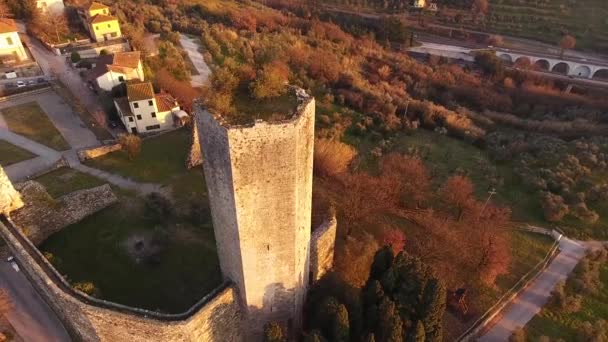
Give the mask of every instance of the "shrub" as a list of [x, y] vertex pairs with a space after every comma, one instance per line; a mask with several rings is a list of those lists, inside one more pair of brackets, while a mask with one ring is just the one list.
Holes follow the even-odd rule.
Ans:
[[135, 135], [131, 134], [128, 134], [120, 136], [119, 141], [122, 147], [122, 150], [126, 152], [128, 156], [129, 160], [133, 160], [140, 154], [141, 150], [141, 138]]
[[314, 171], [317, 175], [329, 177], [345, 172], [357, 153], [353, 147], [339, 141], [327, 139], [318, 139], [315, 141], [314, 154]]
[[263, 336], [263, 342], [286, 342], [287, 340], [285, 337], [283, 330], [279, 324], [275, 322], [270, 322], [264, 325]]
[[81, 59], [81, 57], [79, 53], [75, 51], [71, 53], [71, 59], [72, 63], [78, 63]]
[[172, 203], [165, 197], [159, 193], [154, 192], [147, 195], [145, 199], [145, 217], [149, 220], [153, 222], [166, 222], [173, 216], [174, 212]]
[[100, 293], [99, 289], [91, 282], [78, 282], [73, 284], [74, 289], [78, 290], [85, 293], [85, 294], [98, 297]]
[[550, 192], [544, 192], [542, 199], [542, 206], [544, 215], [546, 220], [551, 222], [555, 222], [560, 221], [563, 217], [569, 213], [570, 209], [565, 203], [563, 198]]

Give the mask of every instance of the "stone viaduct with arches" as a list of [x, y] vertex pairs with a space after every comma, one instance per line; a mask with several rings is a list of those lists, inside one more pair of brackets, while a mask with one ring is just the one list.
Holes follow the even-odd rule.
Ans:
[[596, 61], [586, 61], [582, 59], [567, 59], [556, 57], [541, 56], [524, 52], [497, 49], [495, 51], [497, 56], [505, 62], [517, 66], [534, 66], [541, 71], [559, 73], [564, 75], [590, 79], [595, 79], [604, 81], [608, 81], [608, 63], [600, 63]]

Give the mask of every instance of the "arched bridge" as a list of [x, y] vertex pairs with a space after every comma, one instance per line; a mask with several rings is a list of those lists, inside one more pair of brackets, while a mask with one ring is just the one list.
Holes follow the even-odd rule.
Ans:
[[580, 58], [561, 58], [557, 56], [543, 56], [531, 53], [502, 49], [495, 49], [496, 55], [505, 62], [516, 67], [534, 67], [542, 71], [552, 72], [570, 76], [608, 81], [608, 63], [596, 61], [590, 61]]

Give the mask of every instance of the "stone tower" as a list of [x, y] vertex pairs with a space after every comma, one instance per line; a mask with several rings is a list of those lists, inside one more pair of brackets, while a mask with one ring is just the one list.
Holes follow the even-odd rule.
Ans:
[[310, 242], [315, 103], [314, 99], [299, 89], [290, 89], [297, 95], [298, 103], [293, 114], [280, 121], [267, 122], [257, 121], [249, 125], [231, 125], [225, 120], [199, 108], [197, 114], [203, 157], [203, 162], [221, 268], [224, 276], [236, 284], [248, 324], [248, 330], [256, 336], [268, 320], [281, 322], [292, 331], [297, 331], [301, 324], [301, 314], [309, 279]]

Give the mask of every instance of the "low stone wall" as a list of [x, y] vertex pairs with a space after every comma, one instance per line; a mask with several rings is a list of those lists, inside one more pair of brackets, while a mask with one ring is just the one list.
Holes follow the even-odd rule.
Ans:
[[236, 290], [228, 284], [224, 284], [204, 298], [185, 314], [179, 315], [163, 315], [149, 311], [122, 306], [93, 298], [71, 288], [21, 232], [7, 218], [2, 218], [0, 225], [0, 234], [6, 241], [25, 274], [62, 321], [75, 341], [145, 342], [156, 341], [170, 342], [175, 341], [243, 341], [241, 330], [242, 322], [241, 311], [236, 299]]
[[33, 181], [29, 181], [14, 185], [21, 193], [25, 206], [11, 213], [10, 217], [24, 232], [34, 244], [38, 245], [55, 233], [70, 225], [78, 222], [90, 215], [109, 206], [117, 201], [117, 198], [108, 184], [90, 189], [76, 191], [56, 199], [52, 198], [40, 183]]
[[188, 156], [187, 155], [186, 165], [187, 169], [191, 169], [195, 167], [202, 166], [203, 162], [198, 129], [198, 125], [196, 124], [196, 120], [194, 117], [192, 120], [192, 139]]
[[102, 146], [78, 151], [78, 157], [81, 162], [84, 162], [85, 160], [97, 158], [102, 156], [122, 149], [122, 145], [118, 143], [107, 145]]
[[335, 215], [317, 227], [313, 232], [311, 238], [310, 270], [312, 273], [312, 277], [313, 283], [317, 281], [333, 267], [337, 222]]

